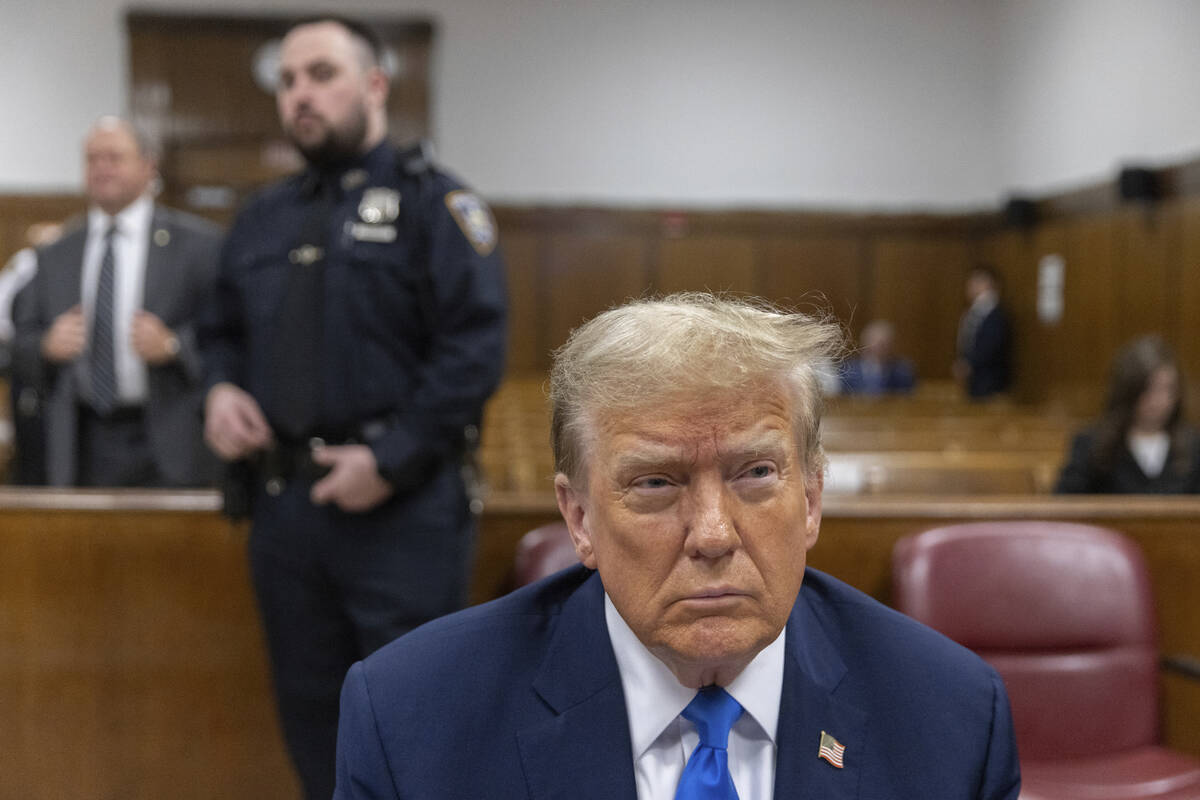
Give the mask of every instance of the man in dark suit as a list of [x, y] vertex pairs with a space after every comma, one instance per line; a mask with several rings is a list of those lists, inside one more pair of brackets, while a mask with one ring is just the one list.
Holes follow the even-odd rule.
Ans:
[[980, 265], [971, 270], [966, 283], [966, 295], [970, 304], [960, 320], [957, 347], [958, 357], [954, 367], [955, 375], [964, 386], [967, 396], [975, 401], [1008, 391], [1011, 381], [1011, 328], [1008, 315], [999, 298], [999, 276], [990, 266]]
[[85, 218], [69, 226], [59, 240], [37, 250], [37, 273], [14, 303], [15, 365], [39, 384], [45, 421], [47, 482], [56, 486], [195, 486], [212, 482], [215, 463], [203, 445], [200, 408], [202, 375], [193, 334], [193, 318], [214, 280], [221, 233], [212, 223], [155, 204], [150, 191], [157, 167], [149, 141], [125, 120], [105, 116], [90, 130], [85, 143], [86, 190], [90, 206]]
[[582, 564], [496, 601], [432, 622], [352, 667], [342, 692], [336, 798], [709, 798], [1016, 799], [1021, 785], [1007, 696], [998, 675], [972, 653], [828, 576], [806, 567], [806, 553], [818, 538], [824, 461], [819, 441], [820, 396], [816, 369], [837, 342], [836, 328], [808, 318], [700, 294], [641, 301], [604, 313], [574, 332], [557, 356], [551, 379], [557, 498]]

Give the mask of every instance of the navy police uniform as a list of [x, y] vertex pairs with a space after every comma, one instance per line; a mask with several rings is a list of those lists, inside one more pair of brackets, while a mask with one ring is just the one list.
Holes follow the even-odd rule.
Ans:
[[[461, 607], [466, 597], [473, 528], [463, 470], [464, 453], [477, 435], [483, 404], [502, 376], [506, 307], [503, 271], [492, 214], [478, 197], [432, 166], [421, 147], [401, 152], [384, 142], [357, 161], [323, 173], [313, 168], [264, 190], [240, 213], [225, 243], [215, 301], [200, 328], [210, 387], [225, 380], [242, 387], [257, 399], [273, 429], [278, 446], [247, 466], [252, 525], [249, 548], [253, 578], [268, 640], [285, 737], [309, 796], [332, 795], [339, 689], [348, 667], [386, 642], [428, 620]], [[320, 444], [367, 443], [396, 494], [380, 506], [360, 515], [311, 504], [308, 493], [321, 472], [311, 463], [309, 446]], [[297, 425], [286, 407], [297, 388], [279, 385], [277, 335], [294, 270], [320, 262], [319, 305], [309, 329], [319, 369], [308, 395], [310, 413]]]

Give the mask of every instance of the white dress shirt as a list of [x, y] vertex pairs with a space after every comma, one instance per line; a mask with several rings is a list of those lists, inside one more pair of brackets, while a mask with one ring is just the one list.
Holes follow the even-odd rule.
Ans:
[[[93, 206], [88, 213], [88, 233], [84, 252], [81, 290], [82, 306], [89, 335], [92, 328], [96, 292], [107, 230], [115, 222], [117, 230], [113, 237], [114, 273], [114, 349], [116, 368], [118, 403], [122, 405], [143, 405], [147, 396], [147, 367], [132, 348], [131, 330], [134, 313], [143, 307], [144, 282], [154, 203], [149, 195], [143, 195], [113, 217]], [[89, 386], [87, 357], [77, 360], [80, 371], [81, 386]]]
[[1132, 455], [1145, 475], [1150, 478], [1156, 478], [1161, 474], [1165, 466], [1170, 447], [1170, 438], [1166, 432], [1160, 432], [1148, 434], [1141, 434], [1130, 432], [1127, 437], [1127, 445]]
[[[605, 620], [620, 672], [631, 736], [638, 800], [673, 800], [684, 766], [700, 739], [694, 724], [679, 715], [698, 691], [681, 685], [667, 666], [642, 644], [605, 594]], [[776, 762], [776, 740], [784, 663], [785, 630], [769, 645], [724, 689], [742, 705], [744, 712], [731, 729], [728, 747], [728, 762], [739, 800], [772, 800]]]

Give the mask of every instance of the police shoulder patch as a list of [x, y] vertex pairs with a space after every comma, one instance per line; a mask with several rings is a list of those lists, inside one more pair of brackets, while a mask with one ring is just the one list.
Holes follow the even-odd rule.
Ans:
[[473, 192], [462, 190], [455, 190], [445, 195], [445, 203], [463, 234], [480, 256], [487, 256], [493, 251], [497, 243], [497, 228], [494, 217], [486, 204]]

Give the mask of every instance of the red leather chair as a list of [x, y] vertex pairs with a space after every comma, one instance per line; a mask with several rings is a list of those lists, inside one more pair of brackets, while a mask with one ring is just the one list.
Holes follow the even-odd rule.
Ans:
[[1147, 569], [1139, 549], [1123, 536], [1103, 528], [1070, 523], [1021, 521], [966, 524], [940, 528], [900, 540], [893, 551], [893, 591], [897, 608], [979, 653], [1000, 672], [1010, 696], [1023, 774], [1022, 800], [1123, 800], [1200, 798], [1200, 761], [1161, 747], [1156, 625]]
[[514, 588], [526, 585], [577, 563], [578, 559], [565, 522], [560, 520], [534, 529], [523, 535], [518, 544], [514, 561], [513, 574]]

